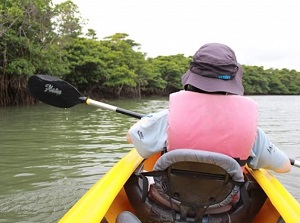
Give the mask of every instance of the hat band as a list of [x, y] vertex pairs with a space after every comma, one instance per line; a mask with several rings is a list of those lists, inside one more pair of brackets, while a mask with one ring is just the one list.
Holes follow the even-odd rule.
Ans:
[[238, 66], [234, 64], [224, 65], [219, 66], [215, 66], [211, 64], [202, 63], [196, 62], [191, 62], [190, 65], [190, 71], [191, 71], [196, 74], [203, 76], [203, 77], [214, 78], [225, 80], [230, 80], [234, 79], [236, 75], [238, 70]]

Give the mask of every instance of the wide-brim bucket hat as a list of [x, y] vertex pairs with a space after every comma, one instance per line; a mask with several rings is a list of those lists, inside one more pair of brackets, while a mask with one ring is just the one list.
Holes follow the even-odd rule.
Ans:
[[182, 82], [183, 86], [191, 85], [204, 91], [209, 92], [225, 92], [238, 95], [244, 95], [244, 88], [242, 82], [242, 78], [243, 74], [241, 65], [237, 61], [234, 51], [229, 47], [223, 44], [215, 43], [210, 43], [202, 46], [195, 54], [188, 70], [182, 77]]

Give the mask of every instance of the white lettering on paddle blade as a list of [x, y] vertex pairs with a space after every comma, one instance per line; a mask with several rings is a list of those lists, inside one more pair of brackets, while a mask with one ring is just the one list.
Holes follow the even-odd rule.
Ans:
[[47, 92], [52, 93], [57, 95], [61, 95], [62, 94], [62, 90], [57, 89], [59, 88], [54, 88], [53, 85], [49, 84], [45, 84], [45, 88], [44, 92]]

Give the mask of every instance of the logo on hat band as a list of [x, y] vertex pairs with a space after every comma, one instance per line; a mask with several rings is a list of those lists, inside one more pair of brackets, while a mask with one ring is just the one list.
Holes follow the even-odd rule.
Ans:
[[217, 77], [218, 79], [227, 80], [231, 80], [232, 78], [232, 76], [230, 75], [218, 75]]

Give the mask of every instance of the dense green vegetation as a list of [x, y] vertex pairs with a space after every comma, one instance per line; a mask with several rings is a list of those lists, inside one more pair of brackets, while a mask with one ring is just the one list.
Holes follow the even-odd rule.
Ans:
[[[129, 38], [127, 33], [117, 33], [101, 40], [97, 39], [95, 31], [91, 28], [85, 33], [81, 32], [85, 24], [80, 15], [78, 7], [71, 0], [54, 6], [51, 0], [4, 0], [0, 4], [0, 106], [27, 104], [34, 103], [33, 98], [28, 94], [27, 85], [28, 77], [35, 74], [47, 74], [57, 76], [66, 80], [74, 85], [84, 94], [95, 97], [141, 97], [141, 95], [165, 95], [181, 89], [181, 77], [187, 70], [192, 57], [187, 57], [182, 54], [149, 58], [144, 52], [140, 52], [140, 44]], [[266, 69], [262, 67], [248, 66], [243, 65], [245, 94], [300, 94], [300, 73], [294, 70], [282, 69]]]

